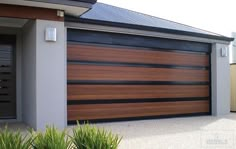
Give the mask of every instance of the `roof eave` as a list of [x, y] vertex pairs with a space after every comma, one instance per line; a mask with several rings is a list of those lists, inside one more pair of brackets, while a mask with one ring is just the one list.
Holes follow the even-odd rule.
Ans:
[[4, 0], [0, 0], [0, 4], [16, 5], [32, 7], [36, 7], [52, 9], [62, 10], [67, 14], [75, 16], [79, 16], [83, 14], [92, 8], [93, 4], [97, 1], [95, 0], [87, 0], [89, 1], [83, 0], [78, 0], [74, 1], [68, 0], [20, 0], [14, 1]]
[[71, 0], [69, 1], [74, 1], [87, 3], [94, 4], [98, 1], [96, 0]]
[[40, 2], [45, 3], [56, 4], [63, 5], [72, 6], [79, 7], [92, 8], [92, 5], [96, 3], [98, 1], [96, 0], [25, 0], [25, 1]]
[[225, 41], [230, 42], [234, 40], [234, 38], [227, 37], [223, 36], [216, 36], [207, 34], [203, 34], [199, 33], [191, 32], [176, 30], [171, 29], [161, 28], [146, 26], [131, 24], [121, 23], [117, 22], [113, 22], [98, 20], [89, 19], [85, 18], [81, 18], [69, 16], [66, 16], [65, 19], [65, 21], [72, 22], [87, 23], [91, 24], [102, 25], [118, 27], [133, 29], [143, 30], [159, 32], [164, 33], [174, 34], [179, 35], [183, 35], [196, 37], [207, 38], [212, 39]]

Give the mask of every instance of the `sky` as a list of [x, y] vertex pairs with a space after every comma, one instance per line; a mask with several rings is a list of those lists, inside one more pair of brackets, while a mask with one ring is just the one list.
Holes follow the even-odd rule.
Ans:
[[120, 7], [136, 11], [158, 17], [170, 20], [192, 26], [213, 32], [223, 35], [227, 36], [231, 36], [231, 32], [236, 32], [236, 0], [97, 0], [100, 2]]

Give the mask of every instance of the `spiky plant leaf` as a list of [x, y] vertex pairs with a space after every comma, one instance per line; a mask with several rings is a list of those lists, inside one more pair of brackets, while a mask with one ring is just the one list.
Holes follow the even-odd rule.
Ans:
[[71, 139], [75, 146], [74, 148], [77, 149], [117, 149], [119, 144], [121, 140], [121, 138], [117, 135], [112, 134], [112, 133], [107, 131], [103, 129], [99, 129], [95, 126], [87, 124], [83, 125], [83, 126], [78, 124], [73, 130], [73, 137], [71, 137]]
[[9, 130], [7, 126], [5, 126], [5, 128], [0, 130], [0, 149], [29, 149], [31, 148], [32, 138], [30, 137], [26, 134], [27, 135], [22, 135], [19, 130], [17, 131], [15, 131]]
[[33, 149], [71, 149], [72, 147], [71, 141], [70, 140], [65, 130], [64, 131], [60, 131], [54, 127], [51, 127], [47, 126], [45, 132], [31, 132], [31, 133], [33, 137], [33, 141], [32, 143]]

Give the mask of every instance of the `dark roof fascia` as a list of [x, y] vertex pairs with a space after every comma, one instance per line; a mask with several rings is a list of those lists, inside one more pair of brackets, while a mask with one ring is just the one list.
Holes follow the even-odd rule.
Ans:
[[87, 3], [94, 4], [98, 1], [96, 0], [68, 0], [70, 1], [74, 1]]
[[167, 33], [181, 35], [191, 36], [204, 38], [208, 38], [212, 39], [225, 41], [230, 42], [234, 40], [234, 38], [231, 38], [223, 36], [216, 36], [212, 35], [204, 34], [199, 33], [191, 32], [176, 30], [171, 29], [161, 28], [146, 26], [131, 24], [121, 23], [117, 22], [113, 22], [98, 20], [89, 19], [85, 18], [81, 18], [70, 16], [65, 16], [65, 21], [68, 22], [72, 22], [85, 23], [99, 25], [104, 25], [108, 26], [119, 27], [133, 29], [143, 30], [159, 32], [163, 33]]
[[98, 1], [96, 0], [26, 0], [28, 1], [41, 2], [45, 3], [49, 3], [63, 5], [73, 6], [78, 7], [82, 7], [80, 6], [85, 7], [92, 8], [92, 5], [96, 3]]

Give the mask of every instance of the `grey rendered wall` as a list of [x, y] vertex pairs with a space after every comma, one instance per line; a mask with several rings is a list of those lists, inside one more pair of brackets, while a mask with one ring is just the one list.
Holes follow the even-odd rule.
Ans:
[[[54, 125], [59, 128], [64, 128], [66, 125], [66, 48], [65, 41], [66, 43], [65, 35], [65, 31], [64, 22], [49, 21], [41, 20], [36, 20], [36, 32], [37, 36], [36, 41], [36, 106], [37, 112], [36, 116], [37, 120], [37, 129], [43, 130], [47, 124]], [[45, 30], [48, 27], [55, 27], [57, 30], [57, 42], [48, 42], [44, 40]]]
[[224, 48], [228, 48], [228, 45], [224, 44], [220, 44], [216, 43], [217, 44], [213, 44], [212, 49], [211, 61], [212, 69], [212, 114], [218, 116], [228, 114], [230, 113], [230, 73], [229, 56], [225, 57], [222, 57], [221, 54], [221, 49]]
[[36, 22], [34, 21], [29, 21], [23, 28], [23, 36], [22, 57], [22, 105], [23, 121], [30, 126], [34, 128], [38, 127], [37, 126], [36, 119], [36, 66]]
[[[23, 65], [22, 76], [22, 82], [23, 94], [22, 98], [23, 120], [27, 124], [37, 130], [44, 130], [46, 125], [53, 125], [59, 128], [64, 128], [66, 125], [66, 46], [64, 22], [49, 21], [41, 20], [32, 20], [27, 23], [24, 27], [23, 32], [23, 40], [22, 61]], [[45, 35], [45, 29], [48, 27], [55, 27], [57, 30], [57, 42], [46, 42], [44, 37]]]

